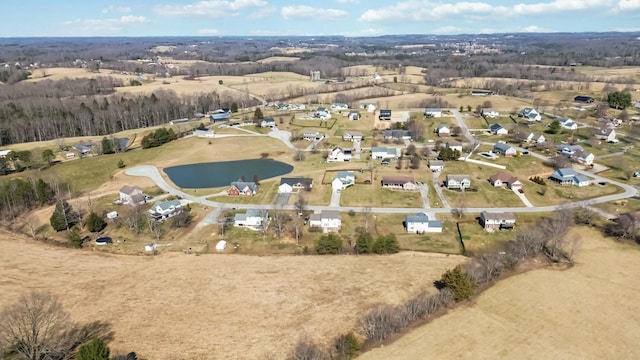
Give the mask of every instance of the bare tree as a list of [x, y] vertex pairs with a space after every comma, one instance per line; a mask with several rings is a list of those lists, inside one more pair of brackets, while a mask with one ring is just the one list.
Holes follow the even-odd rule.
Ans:
[[135, 234], [139, 234], [141, 230], [141, 225], [144, 222], [143, 217], [143, 213], [142, 209], [139, 204], [134, 204], [129, 211], [127, 211], [123, 217], [125, 223], [130, 231], [134, 232]]
[[156, 221], [153, 216], [149, 215], [148, 214], [147, 220], [147, 224], [149, 228], [149, 229], [154, 236], [157, 242], [158, 241], [159, 241], [162, 236], [164, 232], [164, 230], [163, 223], [159, 221]]

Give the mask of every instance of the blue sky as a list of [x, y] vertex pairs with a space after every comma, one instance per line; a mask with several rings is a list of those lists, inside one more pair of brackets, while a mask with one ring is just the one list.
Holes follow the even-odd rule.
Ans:
[[5, 15], [0, 25], [0, 36], [8, 37], [19, 36], [185, 36], [322, 35], [371, 36], [390, 34], [438, 34], [527, 32], [640, 31], [640, 0], [517, 0], [513, 1], [491, 0], [440, 1], [436, 0], [332, 0], [314, 1], [274, 0], [221, 0], [205, 1], [183, 0], [130, 0], [126, 1], [68, 0], [63, 1], [43, 0], [30, 0], [28, 4], [17, 1], [7, 1], [1, 6]]

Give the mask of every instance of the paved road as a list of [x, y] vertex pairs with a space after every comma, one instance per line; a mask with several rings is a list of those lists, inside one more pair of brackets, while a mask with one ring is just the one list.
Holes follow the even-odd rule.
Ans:
[[470, 132], [459, 111], [455, 110], [452, 110], [452, 112], [458, 124], [462, 131], [462, 135], [466, 138], [469, 143], [473, 144], [477, 141], [476, 140]]
[[340, 202], [341, 190], [339, 189], [332, 189], [332, 194], [329, 207], [339, 207]]

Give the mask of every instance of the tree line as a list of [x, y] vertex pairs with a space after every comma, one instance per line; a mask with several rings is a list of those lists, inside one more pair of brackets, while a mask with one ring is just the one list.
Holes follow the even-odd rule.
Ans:
[[205, 113], [210, 110], [222, 107], [228, 107], [235, 102], [248, 106], [257, 105], [256, 100], [238, 92], [227, 92], [220, 94], [214, 92], [188, 96], [179, 96], [173, 91], [159, 90], [149, 95], [119, 95], [59, 98], [43, 96], [41, 92], [35, 92], [30, 96], [14, 100], [0, 101], [0, 147], [15, 143], [50, 140], [65, 137], [88, 136], [103, 136], [124, 130], [141, 128], [165, 124], [172, 120], [192, 116], [196, 113]]

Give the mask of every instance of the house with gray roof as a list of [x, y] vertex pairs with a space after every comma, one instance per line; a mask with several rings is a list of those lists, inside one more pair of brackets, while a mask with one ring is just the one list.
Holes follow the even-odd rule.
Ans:
[[500, 154], [506, 157], [510, 157], [515, 156], [517, 152], [516, 148], [512, 147], [512, 146], [505, 143], [496, 143], [493, 148], [492, 151], [493, 153]]
[[445, 186], [449, 189], [457, 189], [464, 190], [470, 187], [471, 183], [469, 175], [447, 175], [445, 179]]
[[573, 168], [561, 168], [554, 171], [549, 178], [554, 181], [559, 183], [561, 185], [573, 185], [581, 187], [582, 186], [587, 186], [590, 182], [588, 177], [577, 173]]
[[442, 232], [442, 222], [437, 220], [430, 220], [427, 214], [419, 213], [415, 215], [407, 215], [404, 223], [406, 231], [410, 233], [416, 233], [420, 234], [428, 232]]
[[261, 209], [247, 209], [245, 213], [239, 213], [235, 215], [234, 220], [234, 226], [240, 226], [249, 228], [255, 230], [261, 230], [263, 225], [267, 223], [268, 219], [268, 215], [267, 210]]
[[339, 232], [341, 228], [341, 217], [339, 211], [333, 210], [322, 210], [321, 212], [313, 214], [309, 216], [309, 226], [321, 228], [323, 232], [327, 233], [332, 232]]
[[238, 180], [230, 184], [230, 188], [227, 190], [227, 194], [233, 196], [241, 195], [246, 196], [252, 196], [256, 194], [258, 190], [258, 185], [254, 182], [249, 182]]
[[181, 211], [182, 205], [179, 200], [171, 200], [169, 201], [159, 201], [155, 203], [149, 211], [153, 215], [161, 219], [165, 219], [174, 215]]
[[486, 231], [490, 231], [508, 229], [513, 229], [516, 223], [516, 219], [514, 213], [510, 212], [499, 212], [481, 211], [479, 219], [481, 224]]

